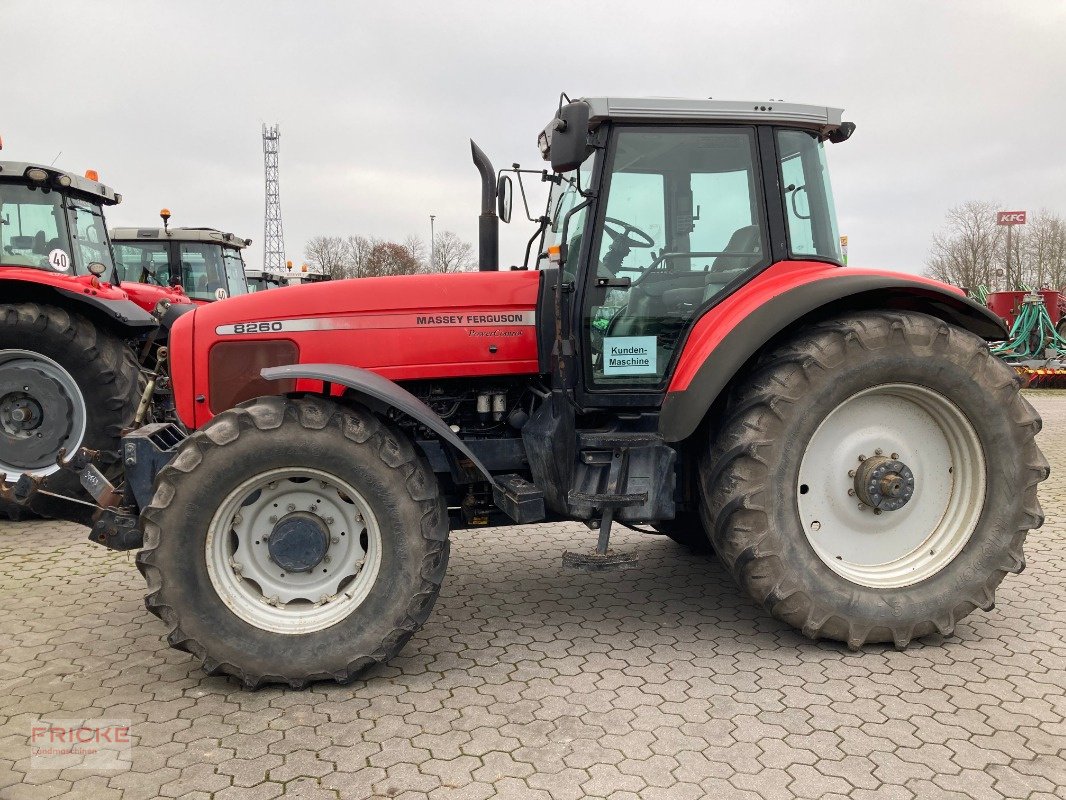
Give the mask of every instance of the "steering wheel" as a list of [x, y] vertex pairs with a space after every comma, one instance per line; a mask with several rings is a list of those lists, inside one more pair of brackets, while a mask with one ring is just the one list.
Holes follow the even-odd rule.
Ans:
[[[644, 249], [653, 247], [656, 243], [651, 236], [642, 230], [631, 224], [615, 218], [605, 217], [604, 231], [612, 241], [612, 246], [617, 245], [621, 247]], [[617, 232], [610, 229], [607, 224], [613, 224], [623, 229]], [[634, 234], [640, 238], [635, 238], [630, 234]]]

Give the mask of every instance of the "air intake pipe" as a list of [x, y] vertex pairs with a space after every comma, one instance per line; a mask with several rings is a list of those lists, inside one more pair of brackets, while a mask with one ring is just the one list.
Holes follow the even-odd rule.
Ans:
[[489, 159], [479, 147], [471, 140], [471, 149], [473, 160], [481, 175], [482, 190], [481, 213], [479, 219], [479, 271], [496, 271], [499, 267], [499, 219], [496, 213], [496, 173]]

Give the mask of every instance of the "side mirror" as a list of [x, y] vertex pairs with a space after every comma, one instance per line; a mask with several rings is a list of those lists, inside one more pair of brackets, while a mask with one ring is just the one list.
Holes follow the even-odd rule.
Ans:
[[550, 159], [554, 172], [569, 172], [581, 165], [594, 149], [588, 143], [588, 126], [590, 114], [590, 107], [585, 101], [575, 101], [562, 106], [550, 128], [548, 144], [550, 151]]
[[511, 219], [513, 195], [513, 187], [511, 179], [508, 175], [501, 175], [498, 180], [497, 187], [497, 209], [500, 220], [505, 223], [509, 223]]

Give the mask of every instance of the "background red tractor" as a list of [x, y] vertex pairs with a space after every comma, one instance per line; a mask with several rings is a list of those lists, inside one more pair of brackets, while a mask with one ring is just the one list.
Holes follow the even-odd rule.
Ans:
[[[26, 473], [37, 482], [33, 511], [89, 522], [95, 505], [75, 474], [60, 469], [56, 459], [61, 451], [71, 455], [81, 447], [98, 452], [97, 467], [110, 477], [120, 473], [119, 446], [122, 432], [134, 425], [145, 388], [139, 357], [152, 370], [159, 350], [158, 318], [173, 319], [189, 301], [181, 292], [165, 287], [136, 286], [129, 292], [119, 287], [102, 208], [122, 200], [90, 171], [85, 178], [50, 167], [18, 162], [0, 162], [0, 471], [12, 479]], [[17, 510], [10, 500], [0, 500], [0, 510], [13, 515]]]
[[171, 333], [175, 403], [190, 436], [173, 426], [151, 425], [124, 438], [121, 498], [100, 511], [92, 537], [111, 546], [144, 544], [137, 561], [148, 582], [147, 607], [166, 622], [169, 642], [249, 685], [347, 679], [395, 654], [427, 618], [445, 576], [451, 529], [578, 519], [594, 531], [595, 547], [564, 555], [566, 566], [599, 570], [633, 566], [632, 558], [609, 548], [614, 523], [715, 550], [742, 589], [771, 614], [812, 638], [905, 645], [915, 637], [951, 631], [974, 608], [990, 609], [1004, 574], [1022, 570], [1025, 533], [1043, 522], [1036, 489], [1049, 470], [1033, 439], [1041, 421], [987, 342], [1006, 337], [1002, 320], [952, 287], [908, 274], [842, 268], [824, 145], [846, 141], [854, 130], [837, 109], [775, 102], [591, 98], [564, 102], [538, 141], [553, 170], [537, 173], [551, 194], [522, 266], [498, 272], [497, 215], [510, 218], [511, 175], [498, 176], [481, 150], [472, 148], [482, 179], [480, 273], [365, 279], [255, 294], [199, 308], [177, 320]]

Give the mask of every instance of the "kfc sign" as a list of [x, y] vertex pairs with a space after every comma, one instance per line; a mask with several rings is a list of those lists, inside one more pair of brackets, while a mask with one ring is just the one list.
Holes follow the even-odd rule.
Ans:
[[1026, 224], [1027, 211], [999, 211], [997, 214], [997, 225], [1008, 225]]

